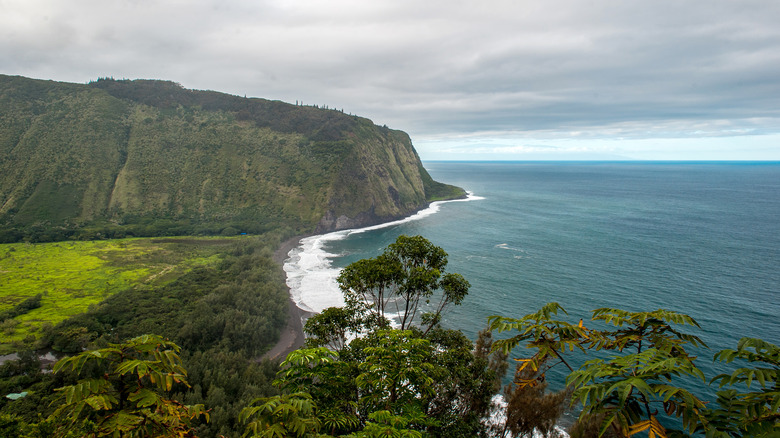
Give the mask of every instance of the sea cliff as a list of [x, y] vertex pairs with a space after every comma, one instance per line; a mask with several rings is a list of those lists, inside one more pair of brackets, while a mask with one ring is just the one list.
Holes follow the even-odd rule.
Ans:
[[0, 218], [0, 242], [184, 234], [239, 234], [279, 230], [288, 235], [322, 232], [371, 225], [406, 216], [426, 206], [430, 200], [463, 197], [463, 190], [433, 181], [423, 167], [407, 133], [375, 125], [372, 121], [336, 110], [188, 89], [170, 81], [101, 79], [88, 84], [74, 84], [0, 75]]

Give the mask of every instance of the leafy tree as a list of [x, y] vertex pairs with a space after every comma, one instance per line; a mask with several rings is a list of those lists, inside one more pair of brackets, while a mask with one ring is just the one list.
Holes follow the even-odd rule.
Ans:
[[625, 354], [612, 356], [607, 359], [595, 359], [587, 362], [578, 370], [569, 375], [567, 382], [574, 387], [573, 398], [583, 404], [582, 418], [593, 415], [603, 416], [600, 433], [611, 427], [624, 436], [630, 436], [647, 430], [650, 436], [666, 437], [668, 433], [658, 419], [659, 406], [670, 416], [681, 418], [683, 428], [692, 433], [703, 420], [702, 413], [705, 407], [702, 401], [686, 389], [675, 385], [674, 377], [690, 376], [706, 381], [703, 374], [693, 363], [695, 358], [686, 352], [684, 345], [706, 346], [700, 338], [680, 331], [670, 324], [699, 326], [694, 319], [687, 315], [663, 309], [650, 312], [630, 312], [609, 307], [593, 310], [593, 318], [618, 327], [614, 330], [590, 331], [588, 340], [590, 348], [614, 351]]
[[[543, 371], [524, 365], [528, 362], [521, 362], [517, 367], [512, 385], [506, 385], [504, 392], [504, 399], [506, 404], [504, 424], [498, 426], [496, 435], [502, 437], [533, 437], [536, 432], [546, 437], [559, 435], [556, 429], [557, 422], [566, 409], [566, 405], [571, 397], [571, 389], [567, 388], [556, 392], [547, 392], [548, 383], [540, 377]], [[523, 383], [532, 381], [537, 383], [532, 385]]]
[[[494, 350], [498, 349], [507, 354], [522, 342], [527, 342], [526, 347], [536, 350], [531, 357], [517, 360], [522, 363], [517, 372], [523, 371], [527, 366], [538, 373], [538, 378], [528, 379], [516, 379], [516, 384], [523, 386], [535, 386], [539, 380], [544, 380], [545, 372], [557, 364], [563, 364], [572, 372], [572, 367], [563, 357], [563, 353], [577, 349], [584, 351], [583, 342], [588, 338], [587, 331], [581, 324], [575, 325], [568, 322], [554, 318], [560, 312], [567, 314], [564, 308], [557, 303], [552, 302], [544, 305], [539, 311], [526, 315], [519, 319], [500, 316], [491, 316], [488, 320], [489, 329], [501, 333], [509, 330], [520, 332], [509, 338], [496, 341], [493, 346]], [[554, 358], [557, 362], [550, 364], [549, 360]]]
[[426, 436], [419, 430], [412, 429], [412, 427], [430, 423], [421, 412], [409, 413], [405, 415], [395, 415], [389, 411], [383, 410], [369, 413], [369, 420], [361, 431], [349, 435], [350, 438], [420, 438]]
[[[755, 366], [738, 368], [730, 374], [721, 374], [713, 378], [711, 382], [719, 382], [719, 387], [730, 386], [739, 386], [744, 388], [741, 392], [734, 388], [719, 391], [717, 401], [721, 408], [711, 410], [707, 414], [709, 422], [707, 436], [730, 437], [767, 437], [780, 435], [780, 347], [760, 339], [746, 337], [739, 340], [736, 350], [722, 350], [715, 355], [715, 360], [730, 362], [735, 360], [746, 361]], [[756, 382], [761, 387], [757, 390], [749, 391]]]
[[347, 355], [346, 351], [334, 352], [322, 347], [317, 348], [301, 349], [289, 353], [281, 368], [273, 385], [288, 393], [297, 393], [308, 392], [318, 404], [318, 416], [324, 429], [334, 436], [338, 432], [354, 430], [360, 423], [358, 415], [358, 389], [355, 380], [357, 373], [357, 360], [343, 360], [342, 357]]
[[358, 366], [360, 373], [355, 380], [361, 392], [360, 404], [372, 412], [382, 409], [397, 413], [400, 406], [418, 403], [424, 405], [434, 396], [434, 380], [431, 376], [435, 366], [428, 360], [432, 356], [430, 341], [413, 335], [412, 331], [382, 330], [368, 337], [368, 346], [363, 350], [367, 359]]
[[[376, 321], [380, 322], [386, 320], [386, 314], [392, 309], [398, 316], [401, 330], [409, 329], [420, 318], [426, 327], [426, 332], [439, 323], [444, 309], [451, 304], [459, 305], [467, 294], [470, 285], [460, 274], [444, 273], [447, 263], [447, 253], [421, 236], [402, 236], [388, 246], [382, 254], [375, 258], [363, 259], [344, 268], [338, 278], [340, 288], [344, 294], [347, 309], [360, 311], [363, 303], [368, 303], [368, 310], [374, 314]], [[422, 305], [431, 305], [431, 299], [436, 291], [440, 291], [438, 302], [432, 305], [432, 312], [423, 312]]]
[[[505, 357], [500, 355], [490, 356], [490, 340], [487, 332], [483, 333], [477, 347], [459, 332], [437, 328], [425, 335], [419, 330], [406, 330], [382, 329], [354, 339], [343, 350], [333, 351], [323, 347], [303, 349], [290, 353], [282, 364], [275, 385], [287, 393], [308, 392], [316, 404], [318, 417], [324, 431], [334, 436], [396, 428], [420, 431], [430, 436], [453, 437], [476, 437], [486, 428], [482, 422], [490, 413], [492, 396], [500, 389], [499, 381], [505, 367]], [[391, 417], [373, 418], [372, 413], [385, 411]]]
[[248, 436], [266, 438], [276, 438], [295, 437], [299, 438], [319, 436], [320, 422], [316, 415], [316, 406], [309, 394], [305, 393], [294, 393], [266, 398], [259, 398], [254, 400], [251, 405], [243, 409], [239, 417], [240, 422], [246, 424], [246, 430], [243, 436]]
[[547, 394], [546, 374], [552, 367], [562, 364], [572, 371], [572, 366], [565, 360], [564, 355], [567, 351], [579, 350], [584, 351], [583, 343], [587, 338], [587, 331], [581, 323], [577, 326], [555, 317], [560, 313], [566, 314], [565, 309], [557, 303], [552, 302], [545, 305], [538, 311], [524, 316], [518, 319], [499, 316], [490, 316], [488, 322], [489, 329], [499, 332], [517, 331], [517, 335], [494, 342], [493, 348], [507, 354], [522, 342], [526, 342], [526, 347], [535, 350], [531, 356], [515, 359], [517, 364], [512, 384], [507, 386], [504, 392], [506, 407], [503, 415], [505, 419], [504, 424], [497, 428], [497, 434], [502, 437], [509, 433], [516, 436], [531, 436], [536, 430], [548, 436], [554, 433], [554, 426], [564, 411], [564, 406], [572, 392], [568, 388], [554, 394]]
[[[471, 437], [480, 435], [487, 428], [481, 421], [488, 416], [492, 407], [491, 398], [500, 388], [500, 379], [505, 370], [505, 357], [499, 353], [491, 355], [492, 340], [488, 332], [481, 333], [477, 346], [458, 331], [440, 328], [441, 316], [448, 306], [460, 304], [468, 292], [469, 284], [461, 275], [443, 272], [447, 262], [447, 253], [420, 236], [401, 236], [378, 257], [355, 262], [344, 269], [338, 279], [346, 304], [346, 308], [331, 308], [307, 321], [304, 330], [309, 336], [306, 349], [291, 353], [284, 362], [275, 384], [286, 393], [307, 391], [318, 406], [318, 417], [329, 434], [372, 433], [383, 430], [392, 435], [406, 429], [423, 431], [430, 436]], [[385, 315], [391, 312], [399, 314], [399, 329], [391, 329]]]
[[327, 308], [320, 313], [309, 318], [304, 327], [304, 331], [307, 336], [306, 341], [306, 347], [326, 347], [330, 349], [339, 351], [345, 348], [352, 334], [364, 332], [370, 327], [379, 325], [378, 321], [374, 323], [365, 317], [373, 315], [359, 309], [365, 309], [365, 303], [353, 303], [351, 308], [333, 307]]
[[[678, 330], [672, 324], [699, 327], [695, 320], [688, 315], [661, 309], [651, 312], [630, 312], [618, 309], [604, 308], [594, 310], [592, 320], [615, 326], [614, 330], [593, 330], [584, 326], [582, 320], [576, 325], [553, 318], [559, 311], [566, 312], [558, 303], [548, 303], [537, 312], [515, 319], [496, 316], [490, 318], [490, 327], [496, 331], [517, 330], [518, 334], [508, 339], [496, 342], [494, 347], [507, 352], [522, 342], [536, 351], [528, 358], [520, 358], [514, 381], [516, 389], [507, 393], [510, 399], [522, 396], [529, 401], [508, 406], [507, 418], [514, 419], [507, 423], [507, 427], [519, 427], [523, 433], [527, 433], [527, 427], [540, 417], [532, 411], [524, 414], [531, 398], [541, 405], [547, 396], [544, 392], [530, 390], [541, 385], [548, 370], [559, 363], [571, 370], [566, 383], [571, 388], [573, 401], [581, 402], [583, 406], [579, 421], [585, 425], [592, 425], [595, 419], [599, 419], [598, 435], [603, 435], [610, 430], [619, 436], [629, 436], [645, 431], [651, 436], [665, 437], [668, 433], [658, 419], [659, 407], [670, 416], [681, 417], [683, 427], [692, 433], [705, 419], [702, 415], [705, 405], [688, 390], [675, 385], [674, 377], [691, 376], [704, 380], [704, 375], [693, 363], [694, 358], [686, 352], [685, 345], [706, 346], [698, 337]], [[617, 353], [605, 359], [592, 359], [575, 371], [565, 358], [564, 352], [576, 350], [605, 350]], [[591, 426], [582, 426], [579, 430], [587, 430]]]
[[[74, 431], [83, 431], [85, 436], [131, 436], [177, 437], [192, 436], [191, 420], [202, 415], [207, 419], [209, 415], [202, 405], [187, 406], [163, 396], [177, 385], [187, 385], [186, 372], [177, 353], [181, 350], [173, 343], [152, 335], [143, 335], [121, 344], [111, 344], [106, 348], [88, 351], [61, 360], [55, 364], [54, 373], [62, 373], [70, 370], [79, 376], [88, 375], [76, 383], [58, 389], [61, 395], [61, 404], [51, 417], [62, 426], [56, 432], [57, 436], [63, 436]], [[84, 428], [94, 422], [94, 427]]]

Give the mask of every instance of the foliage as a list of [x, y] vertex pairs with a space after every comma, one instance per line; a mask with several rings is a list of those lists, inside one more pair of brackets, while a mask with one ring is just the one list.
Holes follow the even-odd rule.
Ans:
[[[544, 372], [526, 365], [528, 362], [521, 362], [517, 366], [512, 385], [507, 385], [504, 390], [504, 400], [506, 404], [504, 423], [497, 426], [497, 436], [526, 437], [531, 437], [538, 433], [545, 437], [556, 436], [556, 430], [557, 422], [565, 410], [565, 406], [572, 394], [569, 387], [554, 393], [547, 392], [547, 383], [542, 377]], [[529, 382], [536, 382], [532, 386]]]
[[[257, 397], [272, 396], [278, 392], [271, 383], [278, 369], [277, 364], [256, 359], [274, 344], [286, 320], [288, 294], [270, 250], [279, 244], [276, 235], [257, 237], [246, 237], [232, 241], [228, 247], [213, 239], [168, 239], [154, 243], [181, 257], [202, 246], [199, 250], [223, 252], [217, 263], [196, 268], [176, 278], [161, 276], [143, 288], [126, 289], [109, 297], [83, 314], [42, 330], [41, 343], [45, 347], [78, 353], [86, 349], [102, 348], [147, 333], [155, 333], [173, 341], [182, 348], [180, 355], [191, 386], [177, 385], [169, 398], [187, 405], [203, 404], [211, 410], [208, 424], [196, 419], [192, 423], [200, 437], [233, 436], [244, 428], [237, 420], [241, 409]], [[0, 372], [0, 388], [12, 392], [29, 391], [28, 397], [12, 402], [0, 397], [0, 412], [14, 415], [28, 424], [42, 424], [39, 414], [46, 418], [56, 407], [54, 388], [74, 384], [67, 373], [47, 374], [39, 372], [41, 366], [35, 355], [25, 356], [25, 366], [16, 366], [13, 360], [0, 369], [10, 370], [7, 375]]]
[[[486, 332], [481, 339], [482, 347], [475, 350], [473, 344], [457, 331], [436, 329], [424, 335], [418, 330], [382, 329], [352, 340], [342, 351], [332, 351], [323, 347], [298, 350], [289, 354], [274, 384], [287, 393], [309, 392], [317, 407], [317, 415], [324, 431], [334, 436], [348, 435], [367, 436], [382, 430], [389, 434], [419, 431], [431, 436], [452, 437], [470, 437], [479, 435], [485, 428], [481, 421], [490, 413], [491, 399], [500, 386], [498, 382], [504, 369], [504, 357], [489, 358], [490, 342]], [[380, 417], [371, 417], [376, 412], [384, 412]]]
[[546, 394], [546, 374], [552, 367], [562, 364], [572, 371], [573, 369], [563, 356], [567, 351], [579, 350], [584, 352], [583, 341], [589, 336], [581, 321], [578, 326], [554, 317], [560, 312], [566, 314], [565, 309], [556, 302], [545, 304], [539, 311], [524, 316], [518, 319], [492, 315], [488, 320], [488, 328], [499, 333], [510, 331], [517, 331], [517, 335], [494, 342], [493, 349], [507, 354], [522, 342], [526, 342], [525, 347], [535, 350], [531, 357], [516, 359], [517, 364], [512, 384], [505, 387], [505, 395], [504, 424], [497, 428], [497, 436], [505, 436], [508, 432], [520, 436], [531, 436], [535, 430], [549, 436], [554, 433], [554, 426], [564, 410], [564, 406], [572, 391], [568, 388], [555, 394]]
[[[719, 391], [717, 402], [721, 407], [708, 412], [709, 423], [708, 436], [755, 437], [764, 437], [777, 436], [780, 432], [780, 347], [757, 338], [741, 338], [735, 350], [722, 350], [715, 355], [715, 360], [730, 362], [736, 360], [745, 361], [756, 365], [736, 369], [730, 374], [722, 374], [713, 378], [711, 382], [719, 382], [719, 387], [736, 386], [742, 390], [733, 388]], [[751, 391], [751, 387], [756, 385], [761, 387]]]
[[[344, 268], [337, 279], [347, 304], [346, 310], [357, 314], [353, 318], [360, 322], [359, 326], [370, 325], [365, 321], [373, 321], [381, 326], [386, 319], [386, 315], [391, 309], [398, 317], [401, 330], [409, 329], [420, 320], [425, 327], [426, 332], [439, 324], [442, 312], [450, 305], [460, 305], [468, 292], [469, 284], [460, 274], [444, 272], [448, 261], [446, 252], [421, 236], [409, 236], [401, 235], [377, 257], [357, 261]], [[431, 299], [438, 302], [434, 304], [430, 312], [424, 312], [423, 307], [430, 305]], [[440, 295], [434, 299], [434, 293], [438, 291]], [[360, 315], [368, 310], [369, 315]]]
[[363, 349], [366, 359], [358, 365], [359, 374], [356, 379], [356, 383], [362, 395], [359, 401], [362, 406], [366, 406], [370, 412], [382, 409], [398, 412], [398, 407], [417, 402], [424, 404], [434, 395], [434, 380], [431, 375], [435, 368], [428, 359], [432, 356], [430, 341], [414, 336], [411, 331], [395, 330], [381, 330], [366, 337], [368, 346]]
[[307, 337], [305, 342], [307, 347], [319, 347], [323, 346], [333, 350], [344, 350], [352, 334], [364, 332], [370, 327], [380, 325], [379, 323], [372, 323], [370, 319], [366, 319], [366, 312], [356, 310], [357, 305], [362, 307], [362, 303], [353, 303], [351, 309], [336, 307], [328, 308], [308, 319], [304, 327], [304, 332]]
[[251, 405], [243, 409], [238, 420], [246, 425], [246, 430], [243, 436], [267, 438], [302, 437], [317, 437], [320, 423], [316, 415], [316, 409], [310, 395], [306, 393], [294, 393], [265, 398], [259, 398], [254, 400]]
[[[592, 321], [602, 321], [617, 328], [610, 330], [596, 330], [585, 327], [582, 320], [576, 325], [553, 318], [559, 311], [566, 312], [558, 303], [549, 303], [537, 312], [515, 319], [496, 316], [490, 318], [490, 327], [498, 331], [515, 330], [520, 333], [508, 339], [496, 342], [495, 348], [501, 348], [506, 352], [525, 341], [526, 347], [536, 350], [532, 357], [519, 359], [515, 380], [516, 390], [534, 388], [542, 382], [547, 371], [558, 363], [564, 363], [571, 371], [566, 382], [571, 388], [573, 400], [582, 403], [581, 422], [591, 425], [596, 417], [600, 420], [599, 436], [611, 429], [619, 436], [630, 436], [646, 430], [652, 436], [667, 436], [667, 432], [657, 419], [658, 407], [671, 416], [680, 417], [684, 428], [692, 432], [705, 420], [703, 416], [705, 405], [688, 390], [675, 385], [675, 378], [690, 376], [704, 380], [704, 375], [694, 364], [694, 358], [686, 352], [685, 345], [704, 346], [700, 338], [676, 329], [672, 324], [698, 326], [695, 320], [688, 315], [661, 309], [650, 312], [630, 312], [618, 309], [604, 308], [593, 310]], [[621, 354], [587, 361], [577, 370], [573, 370], [562, 355], [567, 351], [605, 350]], [[507, 410], [508, 419], [527, 409], [519, 404]], [[525, 391], [527, 399], [535, 399], [541, 404], [547, 395]], [[529, 417], [522, 413], [521, 419]]]
[[433, 181], [422, 166], [407, 134], [378, 127], [368, 120], [339, 112], [254, 98], [250, 99], [209, 91], [186, 90], [176, 83], [166, 81], [101, 79], [87, 85], [52, 82], [0, 75], [0, 190], [0, 242], [82, 240], [144, 236], [257, 234], [280, 229], [297, 234], [345, 226], [342, 217], [352, 220], [347, 226], [379, 222], [412, 213], [431, 200], [464, 196], [463, 190]]
[[[566, 310], [556, 302], [545, 304], [538, 312], [526, 315], [520, 319], [498, 316], [491, 316], [488, 320], [489, 329], [501, 333], [509, 330], [520, 332], [509, 338], [496, 341], [493, 348], [499, 349], [506, 355], [522, 342], [527, 341], [526, 348], [535, 349], [535, 353], [529, 358], [520, 360], [521, 365], [518, 369], [519, 373], [526, 367], [530, 367], [534, 372], [539, 371], [539, 376], [543, 379], [547, 370], [558, 363], [564, 364], [569, 370], [573, 370], [561, 354], [566, 351], [572, 351], [576, 348], [584, 352], [583, 339], [588, 339], [587, 330], [581, 325], [574, 325], [562, 320], [552, 319], [560, 311], [566, 314]], [[537, 378], [516, 380], [516, 384], [535, 386]], [[551, 357], [560, 362], [548, 364]]]
[[[438, 323], [442, 313], [448, 306], [460, 304], [468, 289], [468, 283], [460, 275], [444, 273], [447, 254], [422, 237], [401, 236], [378, 257], [357, 262], [344, 269], [339, 280], [347, 304], [346, 308], [331, 308], [307, 321], [304, 331], [311, 336], [307, 341], [308, 348], [289, 353], [274, 384], [287, 393], [308, 392], [314, 401], [323, 430], [332, 435], [374, 436], [380, 432], [393, 436], [418, 436], [419, 432], [427, 436], [470, 437], [485, 433], [483, 419], [489, 415], [492, 397], [500, 388], [500, 378], [506, 368], [504, 354], [490, 355], [492, 340], [488, 332], [481, 333], [476, 346], [459, 331], [442, 329]], [[390, 307], [401, 310], [401, 329], [390, 329], [385, 316]], [[418, 317], [427, 306], [432, 310], [427, 317]], [[428, 303], [436, 291], [440, 291], [435, 304]], [[424, 328], [415, 327], [422, 321]]]
[[593, 311], [593, 320], [601, 320], [618, 328], [614, 330], [590, 331], [589, 345], [596, 350], [603, 349], [625, 353], [621, 356], [613, 356], [606, 360], [596, 359], [587, 362], [578, 370], [569, 375], [567, 382], [575, 387], [573, 398], [584, 404], [582, 415], [605, 414], [601, 430], [612, 427], [629, 436], [644, 430], [650, 430], [650, 435], [667, 436], [657, 417], [658, 409], [652, 406], [660, 403], [665, 413], [681, 418], [683, 428], [692, 433], [703, 420], [702, 413], [705, 404], [686, 389], [675, 385], [674, 377], [691, 376], [706, 381], [703, 374], [693, 363], [695, 358], [686, 352], [684, 344], [705, 345], [697, 336], [681, 332], [669, 324], [687, 325], [699, 327], [695, 320], [687, 315], [663, 309], [650, 312], [630, 312], [618, 309], [602, 308]]
[[425, 435], [421, 432], [410, 427], [412, 427], [430, 424], [420, 412], [412, 413], [408, 413], [405, 415], [395, 415], [389, 411], [383, 410], [370, 413], [369, 418], [363, 430], [349, 435], [349, 437], [362, 438], [382, 438], [386, 437], [397, 438], [421, 438]]
[[84, 420], [94, 421], [94, 430], [90, 430], [84, 435], [101, 436], [132, 435], [137, 436], [174, 437], [191, 436], [193, 431], [191, 425], [192, 419], [203, 416], [208, 420], [208, 413], [202, 405], [187, 406], [164, 396], [177, 385], [188, 385], [185, 370], [178, 355], [179, 347], [157, 336], [144, 335], [120, 344], [112, 344], [106, 348], [88, 351], [59, 361], [54, 368], [54, 373], [73, 371], [77, 376], [86, 376], [75, 384], [56, 389], [61, 393], [62, 402], [52, 416], [63, 426], [56, 434], [62, 435], [75, 430], [81, 430]]
[[13, 342], [21, 342], [30, 335], [33, 340], [27, 343], [27, 348], [34, 347], [34, 340], [45, 334], [44, 326], [58, 323], [69, 317], [85, 312], [88, 308], [119, 292], [132, 287], [144, 295], [156, 285], [163, 285], [198, 267], [215, 266], [220, 262], [219, 252], [224, 252], [237, 243], [235, 239], [128, 239], [109, 241], [77, 242], [64, 242], [44, 244], [12, 244], [0, 245], [0, 271], [4, 272], [0, 278], [1, 314], [13, 312], [14, 332], [3, 336], [0, 351], [14, 349]]
[[343, 360], [341, 356], [346, 356], [346, 350], [336, 353], [320, 346], [320, 348], [299, 349], [290, 353], [282, 364], [274, 384], [282, 390], [288, 393], [308, 392], [318, 404], [318, 417], [324, 429], [334, 436], [337, 431], [344, 431], [353, 430], [360, 422], [358, 414], [358, 389], [355, 381], [358, 365], [356, 361]]

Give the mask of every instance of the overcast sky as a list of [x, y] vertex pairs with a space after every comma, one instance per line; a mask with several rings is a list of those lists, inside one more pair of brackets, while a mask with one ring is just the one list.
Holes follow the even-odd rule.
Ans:
[[780, 159], [780, 0], [702, 1], [668, 0], [556, 1], [305, 0], [301, 1], [223, 0], [0, 0], [0, 73], [82, 83], [101, 77], [167, 79], [181, 83], [185, 87], [333, 107], [409, 133], [422, 159]]

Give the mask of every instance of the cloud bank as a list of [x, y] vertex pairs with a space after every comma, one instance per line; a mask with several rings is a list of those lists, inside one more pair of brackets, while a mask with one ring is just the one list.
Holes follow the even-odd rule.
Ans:
[[[170, 79], [187, 87], [341, 108], [410, 133], [424, 158], [527, 157], [538, 155], [620, 157], [670, 156], [671, 138], [699, 144], [688, 152], [702, 158], [717, 157], [780, 159], [780, 25], [779, 1], [651, 1], [459, 1], [353, 0], [303, 1], [0, 0], [0, 69], [1, 73], [83, 83], [100, 77]], [[718, 138], [735, 139], [724, 151], [709, 150], [704, 143], [719, 144]], [[639, 153], [629, 145], [654, 140], [658, 145]]]

